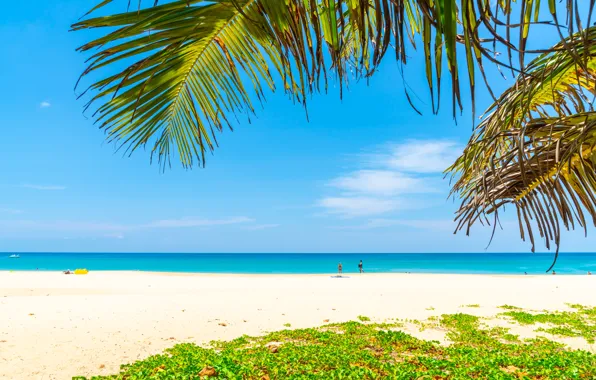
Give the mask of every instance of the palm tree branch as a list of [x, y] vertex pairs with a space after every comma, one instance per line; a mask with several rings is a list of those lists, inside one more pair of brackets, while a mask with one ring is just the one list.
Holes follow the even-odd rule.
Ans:
[[[509, 148], [499, 159], [500, 164], [484, 171], [468, 182], [463, 201], [456, 215], [457, 232], [467, 226], [467, 231], [482, 215], [495, 214], [507, 203], [516, 206], [521, 239], [529, 236], [533, 251], [535, 246], [532, 224], [536, 226], [548, 249], [553, 240], [558, 251], [561, 234], [561, 223], [567, 229], [575, 229], [575, 221], [586, 230], [585, 210], [596, 225], [596, 137], [596, 112], [592, 111], [584, 113], [561, 117], [539, 118], [526, 123], [521, 129], [502, 132], [510, 141]], [[523, 151], [524, 166], [520, 165], [519, 150]]]
[[[521, 77], [531, 82], [533, 68], [524, 66], [524, 55], [542, 50], [547, 60], [556, 49], [567, 51], [567, 61], [560, 64], [569, 66], [569, 61], [588, 71], [579, 43], [569, 38], [551, 49], [526, 50], [525, 46], [531, 24], [549, 22], [539, 20], [540, 7], [532, 0], [521, 0], [519, 21], [513, 16], [511, 1], [498, 1], [493, 14], [487, 1], [479, 0], [279, 0], [176, 0], [129, 12], [84, 20], [73, 25], [72, 29], [115, 28], [101, 37], [82, 46], [81, 51], [100, 49], [89, 58], [89, 65], [82, 76], [138, 58], [135, 62], [118, 73], [97, 81], [88, 88], [96, 92], [87, 106], [102, 102], [96, 111], [100, 127], [107, 130], [111, 141], [125, 142], [132, 151], [153, 139], [157, 140], [152, 151], [165, 161], [169, 160], [167, 145], [180, 146], [180, 160], [185, 168], [197, 163], [204, 165], [204, 149], [212, 150], [217, 143], [213, 130], [222, 131], [224, 125], [232, 127], [227, 117], [239, 113], [250, 115], [255, 111], [244, 81], [249, 80], [258, 99], [264, 99], [263, 84], [275, 91], [274, 75], [279, 74], [285, 91], [294, 101], [306, 105], [306, 95], [319, 90], [319, 78], [326, 82], [332, 74], [338, 79], [340, 96], [350, 73], [356, 78], [367, 78], [374, 74], [390, 47], [394, 47], [397, 61], [407, 63], [406, 40], [415, 48], [418, 34], [424, 45], [426, 74], [435, 113], [440, 107], [442, 67], [445, 62], [450, 71], [453, 114], [462, 109], [460, 70], [467, 68], [473, 110], [475, 106], [476, 77], [479, 72], [490, 91], [483, 61], [489, 61], [521, 72]], [[532, 98], [538, 102], [540, 94], [524, 94], [524, 106], [513, 113], [515, 121], [532, 112], [540, 112], [545, 103], [534, 106], [525, 101]], [[496, 44], [519, 56], [519, 67], [496, 58]], [[576, 108], [583, 104], [579, 95], [569, 91], [564, 101], [553, 102], [565, 111], [568, 104]], [[565, 27], [576, 23], [584, 42], [591, 38], [574, 17], [565, 17]], [[559, 28], [556, 7], [551, 12], [555, 26]], [[464, 59], [458, 57], [457, 44], [463, 44]], [[112, 1], [105, 0], [91, 10], [96, 11]], [[510, 32], [519, 28], [517, 44]], [[215, 144], [203, 144], [210, 134]], [[489, 50], [483, 44], [493, 41], [493, 49]], [[488, 135], [495, 132], [485, 124]], [[409, 102], [414, 106], [404, 82]], [[520, 79], [522, 87], [530, 86]], [[266, 66], [276, 70], [273, 75]]]
[[[257, 0], [243, 2], [241, 9], [222, 2], [193, 9], [189, 8], [161, 6], [144, 10], [134, 15], [115, 15], [116, 23], [126, 31], [115, 31], [108, 37], [115, 39], [129, 38], [142, 32], [148, 23], [143, 17], [150, 19], [153, 24], [153, 34], [106, 48], [93, 56], [91, 64], [85, 74], [123, 59], [157, 51], [135, 63], [119, 74], [109, 77], [94, 84], [92, 88], [100, 90], [91, 103], [109, 94], [113, 98], [98, 109], [100, 115], [96, 120], [104, 128], [108, 128], [111, 140], [130, 144], [127, 150], [133, 151], [139, 146], [144, 145], [155, 132], [162, 130], [152, 151], [161, 157], [171, 150], [164, 147], [174, 142], [178, 148], [183, 166], [192, 166], [193, 157], [204, 163], [204, 149], [214, 149], [207, 130], [217, 129], [222, 131], [222, 123], [228, 123], [222, 108], [229, 112], [239, 111], [253, 112], [253, 106], [234, 62], [238, 61], [251, 82], [259, 98], [263, 95], [259, 75], [272, 90], [274, 85], [261, 50], [252, 44], [234, 43], [233, 39], [244, 39], [237, 32], [230, 32], [251, 8], [257, 7]], [[276, 68], [287, 72], [287, 63], [279, 63], [270, 48], [266, 53]], [[109, 17], [85, 21], [88, 27], [110, 25]], [[205, 17], [212, 25], [207, 28], [196, 22], [184, 22], [187, 15], [195, 18]], [[106, 38], [81, 47], [82, 51], [106, 45], [110, 39]], [[286, 90], [294, 94], [302, 89], [290, 79], [285, 80], [291, 84]], [[224, 19], [218, 19], [211, 16], [216, 6], [224, 13]], [[173, 21], [170, 13], [174, 10], [183, 15], [181, 20]], [[148, 130], [153, 133], [135, 132], [136, 128]], [[204, 68], [215, 68], [218, 74]], [[197, 110], [195, 104], [201, 108], [201, 114]], [[126, 91], [117, 94], [122, 87]], [[166, 130], [173, 127], [172, 133]], [[182, 94], [184, 87], [188, 92]], [[210, 124], [207, 129], [204, 122]], [[136, 22], [133, 26], [126, 24]]]

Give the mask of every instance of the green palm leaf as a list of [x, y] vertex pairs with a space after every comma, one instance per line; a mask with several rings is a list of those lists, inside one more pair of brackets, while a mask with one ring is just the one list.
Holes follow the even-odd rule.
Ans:
[[[204, 153], [213, 149], [216, 142], [214, 132], [229, 124], [226, 113], [247, 109], [252, 112], [253, 106], [244, 82], [248, 79], [258, 97], [263, 93], [262, 84], [274, 88], [269, 68], [270, 64], [280, 71], [291, 70], [288, 62], [282, 62], [266, 44], [258, 47], [256, 38], [267, 38], [262, 31], [247, 22], [240, 12], [255, 17], [256, 1], [240, 3], [238, 8], [231, 3], [220, 2], [198, 7], [187, 6], [185, 0], [144, 10], [90, 20], [74, 25], [74, 29], [94, 27], [115, 26], [119, 28], [106, 36], [83, 46], [80, 50], [103, 49], [91, 57], [91, 62], [85, 74], [131, 57], [140, 58], [126, 69], [91, 86], [97, 93], [91, 102], [104, 98], [110, 98], [98, 110], [97, 122], [108, 131], [109, 140], [121, 142], [131, 150], [147, 143], [152, 136], [157, 135], [153, 151], [162, 160], [169, 157], [172, 145], [177, 148], [182, 164], [187, 167], [192, 166], [194, 160], [204, 163]], [[303, 84], [290, 80], [287, 84], [289, 90], [298, 95]], [[239, 61], [246, 79], [242, 80], [232, 55]], [[247, 28], [251, 28], [252, 38], [246, 38]]]
[[[131, 152], [152, 143], [151, 153], [164, 165], [169, 164], [172, 155], [177, 154], [183, 166], [204, 165], [206, 152], [211, 152], [217, 144], [216, 132], [232, 126], [230, 120], [239, 114], [251, 115], [254, 111], [253, 99], [262, 100], [266, 89], [276, 90], [275, 83], [281, 83], [284, 90], [293, 100], [305, 105], [308, 95], [320, 90], [320, 83], [336, 76], [341, 89], [350, 72], [356, 78], [367, 77], [373, 74], [389, 49], [394, 49], [398, 62], [407, 63], [406, 48], [421, 38], [426, 59], [426, 73], [433, 100], [433, 111], [438, 110], [444, 50], [451, 78], [453, 113], [461, 106], [459, 71], [467, 69], [473, 102], [475, 87], [475, 67], [484, 77], [483, 60], [495, 61], [494, 52], [483, 47], [481, 35], [493, 35], [496, 45], [506, 48], [510, 55], [518, 53], [522, 64], [524, 52], [517, 49], [509, 37], [509, 31], [518, 27], [498, 18], [487, 1], [467, 0], [178, 0], [155, 6], [118, 14], [87, 19], [73, 25], [73, 30], [100, 28], [108, 30], [105, 35], [81, 47], [81, 51], [95, 51], [82, 77], [94, 73], [105, 73], [109, 68], [126, 66], [122, 70], [98, 80], [88, 88], [93, 95], [87, 107], [95, 107], [96, 121], [112, 141]], [[537, 20], [539, 7], [532, 7], [532, 1], [524, 0], [521, 38], [525, 40], [532, 19]], [[510, 0], [498, 2], [495, 9], [510, 18], [512, 7]], [[460, 68], [457, 44], [463, 44], [465, 53], [464, 68]], [[104, 0], [91, 10], [96, 12], [112, 1]], [[568, 25], [582, 25], [572, 17], [566, 17]], [[501, 36], [494, 25], [506, 29], [506, 37]], [[571, 58], [579, 62], [577, 54]], [[554, 8], [553, 19], [558, 19]]]

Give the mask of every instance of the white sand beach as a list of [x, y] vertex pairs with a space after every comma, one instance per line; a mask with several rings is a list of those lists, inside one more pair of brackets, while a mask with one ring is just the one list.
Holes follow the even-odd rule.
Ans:
[[[211, 340], [230, 339], [246, 334], [257, 335], [269, 331], [284, 329], [287, 322], [294, 328], [319, 326], [326, 323], [353, 320], [362, 314], [377, 322], [395, 318], [423, 319], [444, 313], [464, 312], [481, 316], [493, 316], [502, 311], [498, 306], [508, 304], [534, 310], [564, 310], [567, 302], [596, 306], [596, 276], [520, 276], [409, 274], [350, 274], [348, 278], [332, 278], [327, 275], [228, 275], [127, 272], [91, 272], [87, 275], [66, 275], [56, 272], [0, 272], [0, 379], [66, 379], [76, 375], [91, 375], [117, 373], [120, 365], [155, 354], [180, 342], [206, 343]], [[595, 347], [579, 342], [569, 343], [594, 352]], [[426, 333], [426, 339], [441, 339], [440, 334]], [[468, 308], [468, 304], [479, 304], [479, 308]]]

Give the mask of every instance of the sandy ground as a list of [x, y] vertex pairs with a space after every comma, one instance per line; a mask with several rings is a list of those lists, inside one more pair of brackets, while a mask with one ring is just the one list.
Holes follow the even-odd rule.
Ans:
[[[465, 312], [482, 316], [493, 316], [502, 311], [498, 306], [507, 304], [535, 310], [566, 310], [566, 303], [578, 303], [591, 306], [596, 305], [596, 276], [512, 276], [412, 274], [351, 274], [349, 278], [333, 278], [323, 275], [232, 275], [176, 274], [132, 272], [92, 272], [87, 275], [66, 275], [54, 272], [0, 272], [0, 379], [66, 379], [76, 375], [85, 376], [116, 373], [120, 364], [142, 359], [180, 342], [206, 343], [212, 340], [229, 339], [245, 334], [254, 335], [283, 328], [287, 322], [294, 328], [320, 326], [328, 319], [332, 322], [355, 320], [358, 315], [370, 316], [373, 321], [382, 321], [392, 318], [426, 319], [430, 316], [445, 313]], [[419, 334], [424, 338], [440, 339], [436, 332], [428, 331]], [[479, 304], [480, 308], [466, 308], [470, 304]], [[584, 348], [594, 351], [594, 346]]]

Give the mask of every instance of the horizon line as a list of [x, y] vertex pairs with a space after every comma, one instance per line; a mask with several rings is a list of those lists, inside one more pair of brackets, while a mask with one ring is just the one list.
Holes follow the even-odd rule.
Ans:
[[[552, 251], [530, 252], [518, 251], [482, 252], [475, 252], [471, 251], [463, 252], [452, 251], [416, 252], [408, 252], [404, 251], [400, 252], [341, 252], [337, 251], [325, 252], [322, 251], [318, 252], [259, 252], [255, 251], [249, 252], [206, 252], [175, 252], [153, 251], [20, 251], [0, 251], [0, 254], [5, 254], [20, 253], [24, 254], [29, 253], [42, 254], [65, 253], [96, 254], [96, 253], [113, 254], [233, 254], [237, 255], [250, 254], [269, 254], [273, 255], [278, 254], [311, 255], [322, 254], [363, 255], [369, 255], [374, 254], [379, 255], [388, 254], [386, 255], [399, 254], [534, 254], [556, 254]], [[580, 253], [596, 253], [596, 251], [568, 251], [564, 252], [559, 252], [559, 254]]]

